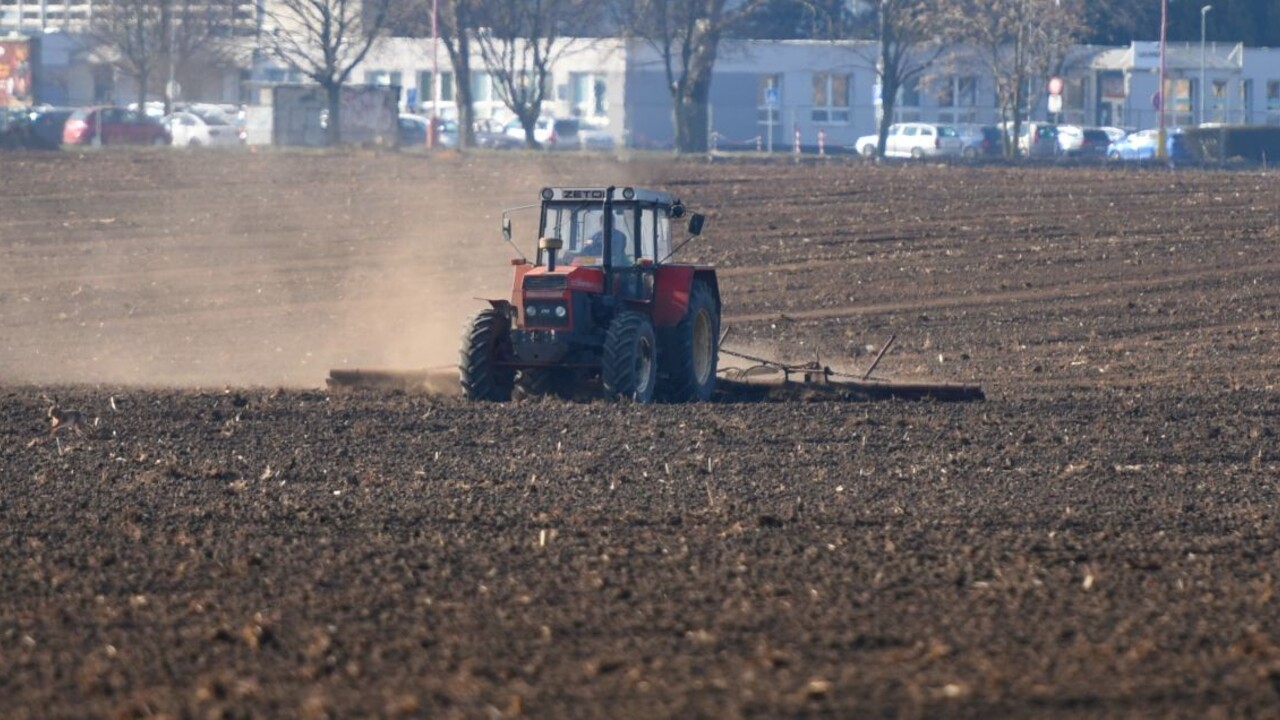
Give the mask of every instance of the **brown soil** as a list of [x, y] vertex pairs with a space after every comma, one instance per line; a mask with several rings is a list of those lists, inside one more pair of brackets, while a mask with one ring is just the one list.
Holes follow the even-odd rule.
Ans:
[[[462, 717], [1275, 716], [1280, 714], [1280, 395], [1280, 180], [1275, 174], [1152, 169], [822, 165], [590, 160], [566, 155], [207, 154], [139, 151], [0, 156], [0, 717]], [[896, 334], [876, 378], [982, 383], [985, 403], [833, 402], [827, 394], [791, 394], [789, 401], [648, 407], [544, 400], [494, 405], [406, 392], [331, 393], [321, 388], [329, 367], [423, 367], [451, 363], [463, 317], [484, 297], [507, 293], [512, 250], [499, 239], [500, 207], [532, 203], [540, 185], [613, 183], [668, 187], [711, 218], [684, 258], [718, 264], [732, 347], [857, 372]], [[44, 394], [85, 421], [50, 437]], [[534, 219], [516, 215], [518, 243], [531, 248]]]

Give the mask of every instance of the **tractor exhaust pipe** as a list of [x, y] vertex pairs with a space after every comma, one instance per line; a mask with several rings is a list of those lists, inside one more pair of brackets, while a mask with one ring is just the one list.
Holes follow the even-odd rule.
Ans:
[[556, 254], [563, 246], [563, 242], [560, 238], [544, 237], [539, 240], [539, 249], [547, 252], [547, 268], [549, 272], [554, 272], [556, 268]]

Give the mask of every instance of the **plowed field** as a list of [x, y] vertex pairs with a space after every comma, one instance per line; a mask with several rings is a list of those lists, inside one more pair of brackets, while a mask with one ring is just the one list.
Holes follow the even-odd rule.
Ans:
[[[0, 155], [0, 713], [4, 717], [1059, 717], [1280, 716], [1280, 180], [1275, 173], [1116, 168], [618, 161], [559, 155], [220, 154], [147, 151]], [[665, 187], [710, 217], [705, 234], [680, 255], [719, 266], [731, 348], [859, 372], [896, 335], [875, 377], [982, 383], [985, 403], [786, 401], [650, 407], [546, 400], [490, 405], [425, 394], [327, 392], [322, 384], [329, 367], [420, 367], [452, 363], [462, 322], [479, 297], [507, 295], [513, 251], [499, 236], [500, 208], [533, 203], [541, 185], [613, 184]], [[83, 423], [49, 436], [49, 402], [80, 412]], [[516, 213], [516, 243], [530, 252], [537, 218]]]

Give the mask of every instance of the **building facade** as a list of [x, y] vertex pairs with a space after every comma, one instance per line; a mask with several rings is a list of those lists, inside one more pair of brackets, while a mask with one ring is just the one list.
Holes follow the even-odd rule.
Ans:
[[[1280, 125], [1280, 50], [1219, 43], [1167, 45], [1165, 93], [1159, 93], [1159, 44], [1135, 42], [1126, 47], [1076, 46], [1068, 53], [1059, 75], [1063, 81], [1060, 111], [1049, 113], [1046, 77], [1030, 83], [1027, 119], [1141, 128], [1158, 125], [1157, 95], [1166, 99], [1166, 124], [1176, 127], [1204, 122]], [[798, 132], [802, 144], [811, 148], [821, 135], [829, 147], [851, 146], [859, 136], [875, 133], [882, 106], [876, 72], [878, 44], [873, 41], [778, 41], [732, 40], [721, 43], [710, 91], [708, 132], [720, 146], [791, 148]], [[663, 60], [648, 43], [617, 38], [564, 38], [556, 42], [543, 113], [551, 117], [578, 117], [589, 127], [609, 134], [619, 146], [663, 148], [674, 144], [672, 104]], [[37, 102], [70, 105], [134, 101], [138, 90], [91, 49], [84, 31], [94, 16], [96, 0], [0, 0], [0, 32], [41, 36]], [[444, 45], [427, 38], [380, 38], [351, 76], [351, 83], [399, 86], [401, 109], [457, 117], [457, 81]], [[993, 79], [979, 62], [943, 62], [900, 90], [893, 113], [896, 121], [991, 124], [1001, 121]], [[243, 45], [234, 64], [181, 70], [181, 100], [258, 103], [263, 86], [307, 80], [295, 69], [283, 66], [261, 49], [251, 33], [227, 40]], [[512, 119], [494, 75], [475, 46], [471, 60], [475, 116], [499, 125]], [[253, 14], [243, 27], [262, 29], [272, 16], [269, 3], [242, 2], [240, 12]]]

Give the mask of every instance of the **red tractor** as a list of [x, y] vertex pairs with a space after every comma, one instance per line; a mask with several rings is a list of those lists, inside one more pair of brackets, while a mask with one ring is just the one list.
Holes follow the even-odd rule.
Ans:
[[[672, 221], [685, 217], [684, 205], [669, 193], [632, 187], [543, 188], [536, 260], [516, 259], [511, 299], [494, 299], [467, 324], [460, 355], [460, 383], [466, 398], [506, 402], [516, 393], [574, 395], [598, 380], [606, 397], [643, 403], [704, 401], [710, 399], [716, 383], [721, 302], [714, 268], [666, 262], [683, 243], [673, 248]], [[704, 216], [691, 213], [687, 225], [690, 240], [701, 232]], [[511, 222], [504, 214], [502, 235], [511, 242]]]

